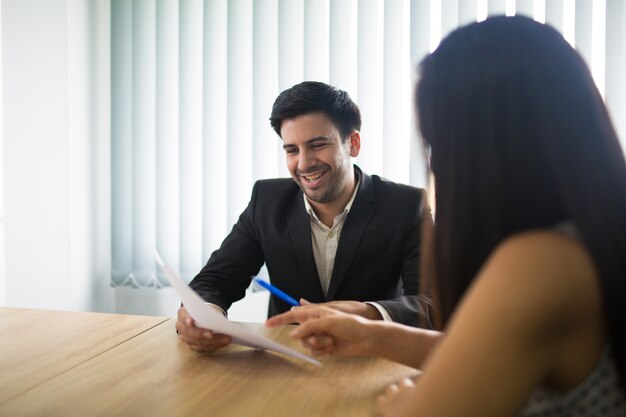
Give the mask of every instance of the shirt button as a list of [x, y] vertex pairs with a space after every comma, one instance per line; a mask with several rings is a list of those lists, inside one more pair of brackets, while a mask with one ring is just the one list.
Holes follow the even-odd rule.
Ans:
[[329, 240], [330, 239], [333, 239], [335, 235], [335, 234], [334, 232], [330, 232], [328, 235]]

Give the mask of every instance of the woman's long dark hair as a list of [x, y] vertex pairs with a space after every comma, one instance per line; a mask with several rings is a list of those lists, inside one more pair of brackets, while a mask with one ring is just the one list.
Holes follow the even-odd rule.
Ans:
[[488, 256], [504, 238], [525, 230], [551, 228], [564, 221], [575, 226], [594, 261], [600, 278], [609, 338], [622, 381], [626, 380], [626, 167], [623, 153], [602, 99], [583, 60], [556, 30], [523, 17], [496, 17], [458, 29], [450, 34], [421, 64], [421, 78], [415, 91], [419, 124], [435, 178], [436, 214], [434, 245], [435, 261], [444, 320], [448, 320], [458, 302]]

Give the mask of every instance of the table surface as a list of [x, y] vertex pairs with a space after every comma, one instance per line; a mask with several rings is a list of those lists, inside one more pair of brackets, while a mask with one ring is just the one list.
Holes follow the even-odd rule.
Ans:
[[[167, 318], [89, 313], [54, 312], [0, 308], [0, 330], [11, 329], [14, 337], [0, 341], [0, 415], [21, 416], [345, 416], [362, 416], [375, 415], [374, 400], [390, 382], [418, 373], [414, 369], [378, 358], [325, 358], [321, 367], [280, 354], [233, 345], [213, 355], [193, 353], [180, 341], [175, 333], [173, 320]], [[304, 352], [298, 343], [288, 337], [290, 326], [269, 330], [258, 324], [242, 324], [251, 330]]]
[[0, 404], [110, 349], [167, 320], [167, 318], [96, 313], [85, 313], [0, 307], [0, 333], [2, 337], [0, 341]]

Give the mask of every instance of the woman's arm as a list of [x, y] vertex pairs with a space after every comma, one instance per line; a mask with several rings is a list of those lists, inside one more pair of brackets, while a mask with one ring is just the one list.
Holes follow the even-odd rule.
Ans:
[[364, 355], [380, 356], [410, 366], [419, 368], [430, 351], [441, 338], [443, 333], [410, 327], [400, 324], [375, 320], [367, 320], [362, 317], [346, 313], [324, 306], [313, 304], [295, 308], [285, 313], [270, 318], [265, 324], [269, 327], [275, 327], [284, 324], [297, 322], [302, 324], [292, 330], [292, 337], [301, 339], [303, 344], [315, 355], [359, 356]]
[[427, 359], [421, 378], [414, 386], [407, 384], [392, 387], [379, 401], [379, 409], [384, 416], [405, 416], [414, 415], [448, 417], [469, 416], [498, 417], [516, 415], [537, 385], [548, 384], [565, 389], [581, 382], [594, 366], [604, 343], [599, 285], [592, 261], [580, 243], [549, 232], [535, 232], [512, 238], [495, 251], [459, 305], [446, 332], [446, 336]]

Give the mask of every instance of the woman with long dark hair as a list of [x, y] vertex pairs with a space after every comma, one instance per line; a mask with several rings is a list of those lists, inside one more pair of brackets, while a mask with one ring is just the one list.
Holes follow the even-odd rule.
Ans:
[[415, 94], [418, 119], [435, 184], [436, 212], [433, 242], [434, 267], [445, 326], [444, 333], [409, 328], [397, 324], [374, 322], [325, 308], [303, 306], [268, 321], [269, 327], [296, 321], [303, 323], [292, 333], [316, 354], [352, 355], [375, 354], [424, 370], [419, 378], [392, 385], [377, 403], [383, 415], [466, 416], [626, 416], [626, 163], [604, 103], [583, 60], [556, 30], [523, 17], [496, 17], [455, 30], [420, 64], [421, 76]]

